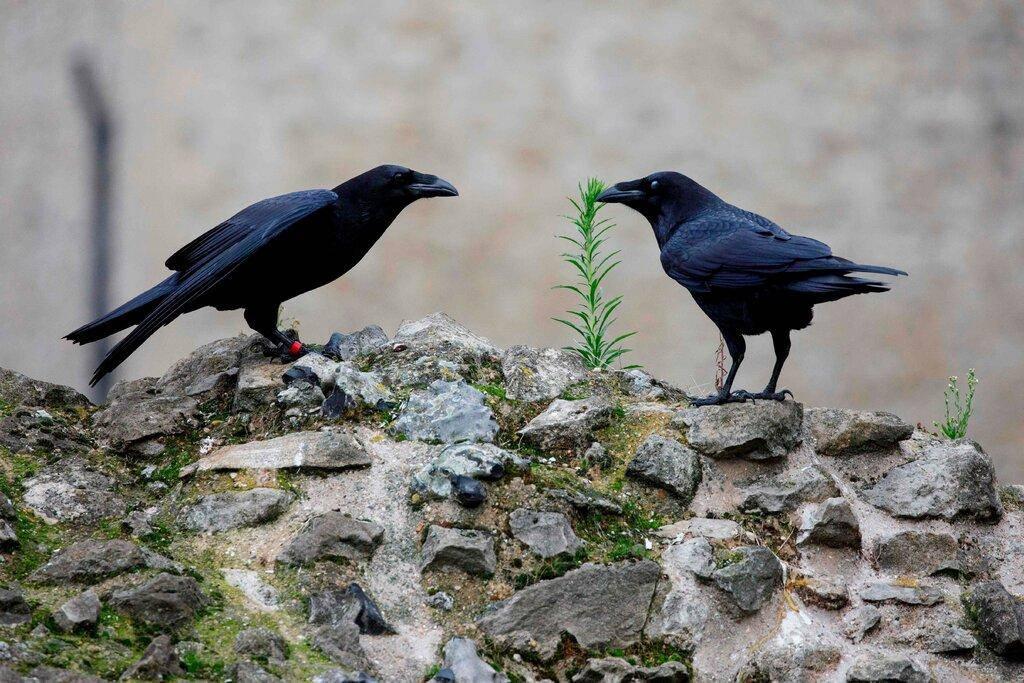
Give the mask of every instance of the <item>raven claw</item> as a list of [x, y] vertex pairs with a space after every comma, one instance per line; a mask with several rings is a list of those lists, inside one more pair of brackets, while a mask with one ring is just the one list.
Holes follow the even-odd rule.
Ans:
[[793, 393], [787, 389], [783, 389], [780, 391], [770, 391], [766, 390], [753, 395], [752, 398], [756, 399], [765, 400], [784, 401], [787, 395], [791, 398], [794, 398]]
[[749, 400], [753, 400], [754, 396], [748, 392], [740, 390], [729, 394], [721, 393], [714, 394], [701, 398], [696, 398], [688, 397], [690, 404], [695, 407], [722, 405], [728, 403], [740, 403]]

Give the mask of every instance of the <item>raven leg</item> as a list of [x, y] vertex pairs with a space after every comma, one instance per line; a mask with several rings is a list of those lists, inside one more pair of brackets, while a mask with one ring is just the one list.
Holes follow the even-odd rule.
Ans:
[[793, 393], [786, 389], [776, 391], [778, 380], [783, 366], [789, 354], [791, 346], [790, 333], [788, 329], [771, 330], [776, 359], [771, 377], [767, 385], [763, 391], [756, 394], [750, 394], [748, 398], [783, 401], [788, 394], [791, 398]]
[[249, 306], [244, 310], [244, 317], [249, 326], [255, 331], [263, 336], [276, 346], [278, 352], [286, 359], [293, 359], [304, 355], [304, 346], [300, 341], [291, 339], [278, 329], [277, 320], [280, 304]]
[[734, 330], [728, 330], [720, 328], [732, 361], [730, 368], [722, 388], [715, 394], [699, 399], [691, 399], [691, 404], [695, 406], [715, 405], [746, 400], [750, 397], [746, 392], [738, 392], [734, 395], [731, 391], [732, 385], [739, 367], [744, 357], [746, 344], [742, 335]]

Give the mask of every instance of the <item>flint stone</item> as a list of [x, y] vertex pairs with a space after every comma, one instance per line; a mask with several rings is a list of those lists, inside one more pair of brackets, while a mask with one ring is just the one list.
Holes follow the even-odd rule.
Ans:
[[103, 519], [123, 515], [126, 507], [124, 499], [113, 491], [113, 480], [105, 475], [89, 468], [84, 462], [74, 459], [44, 469], [40, 473], [24, 482], [26, 489], [22, 497], [23, 504], [48, 524], [72, 522], [83, 523], [94, 523]]
[[388, 337], [381, 327], [377, 325], [371, 325], [351, 334], [333, 333], [324, 349], [324, 354], [342, 361], [348, 361], [359, 357], [368, 355], [388, 345]]
[[739, 538], [743, 532], [742, 528], [737, 522], [726, 519], [702, 518], [691, 518], [660, 527], [656, 533], [659, 537], [670, 539], [693, 537], [702, 537], [718, 541], [725, 541]]
[[628, 465], [626, 471], [626, 475], [661, 488], [677, 496], [684, 505], [688, 505], [693, 499], [702, 478], [702, 467], [699, 455], [676, 440], [653, 434], [639, 447], [634, 457]]
[[238, 375], [238, 368], [244, 351], [254, 341], [254, 336], [240, 335], [215, 341], [198, 348], [190, 354], [174, 363], [155, 384], [158, 393], [182, 396], [202, 396], [219, 394], [231, 389]]
[[486, 481], [495, 481], [504, 477], [506, 464], [513, 460], [512, 454], [492, 444], [474, 444], [464, 443], [446, 446], [440, 452], [437, 457], [414, 474], [410, 483], [410, 491], [429, 499], [447, 499], [452, 493], [452, 479], [458, 475]]
[[271, 674], [254, 662], [248, 661], [241, 661], [232, 665], [228, 671], [228, 680], [234, 683], [278, 683], [282, 680]]
[[494, 605], [477, 622], [483, 632], [503, 645], [518, 650], [535, 653], [544, 660], [550, 660], [557, 654], [563, 633], [569, 633], [584, 649], [626, 647], [640, 641], [661, 572], [657, 562], [641, 561], [599, 565], [588, 563], [557, 578], [539, 582], [519, 591], [509, 599]]
[[731, 596], [737, 607], [745, 613], [755, 613], [770, 601], [775, 591], [783, 585], [784, 575], [782, 564], [772, 551], [767, 548], [759, 546], [744, 546], [733, 550], [741, 556], [740, 560], [715, 570], [712, 577], [716, 585]]
[[347, 395], [356, 399], [357, 403], [371, 407], [383, 407], [396, 401], [395, 395], [386, 385], [382, 376], [376, 372], [363, 372], [350, 362], [342, 362], [337, 365], [327, 384], [329, 388], [341, 389]]
[[325, 591], [311, 596], [309, 622], [315, 624], [338, 624], [344, 621], [350, 621], [356, 624], [360, 634], [374, 635], [395, 634], [395, 630], [384, 618], [375, 602], [355, 583], [351, 583], [346, 589]]
[[779, 478], [767, 478], [747, 489], [739, 508], [745, 511], [759, 510], [768, 513], [777, 513], [794, 510], [803, 503], [816, 502], [839, 496], [840, 492], [833, 480], [825, 475], [814, 466], [807, 466]]
[[238, 374], [233, 405], [233, 412], [248, 412], [273, 403], [278, 392], [285, 387], [282, 377], [282, 366], [276, 363], [242, 364]]
[[564, 501], [576, 509], [583, 512], [598, 512], [603, 514], [622, 515], [622, 507], [613, 500], [591, 489], [576, 490], [556, 489], [548, 489], [547, 494], [552, 499]]
[[371, 521], [358, 520], [347, 514], [336, 511], [330, 511], [310, 519], [285, 547], [277, 557], [277, 562], [290, 565], [300, 565], [307, 564], [320, 560], [334, 560], [339, 559], [357, 561], [368, 559], [379, 544], [383, 536], [383, 530], [381, 526]]
[[485, 532], [465, 529], [454, 529], [431, 525], [423, 542], [421, 571], [449, 568], [459, 569], [471, 575], [486, 576], [493, 575], [496, 565], [493, 536]]
[[208, 604], [208, 600], [201, 590], [197, 582], [191, 577], [161, 573], [137, 587], [113, 592], [108, 602], [110, 606], [137, 622], [159, 629], [175, 630], [184, 626], [194, 618], [198, 611]]
[[313, 407], [322, 405], [326, 399], [322, 388], [307, 381], [297, 381], [292, 383], [277, 394], [276, 400], [279, 405], [290, 407]]
[[622, 372], [620, 376], [623, 389], [627, 395], [648, 400], [677, 400], [685, 397], [685, 393], [680, 389], [653, 377], [642, 370], [633, 368]]
[[886, 602], [893, 601], [905, 604], [929, 606], [937, 604], [943, 600], [943, 593], [937, 587], [919, 584], [911, 585], [900, 585], [881, 582], [872, 582], [858, 592], [862, 599], [869, 602]]
[[296, 468], [338, 470], [369, 466], [372, 460], [366, 449], [350, 431], [333, 429], [328, 431], [313, 431], [297, 432], [264, 441], [259, 441], [221, 447], [181, 471], [182, 477], [203, 471], [247, 469], [279, 469]]
[[0, 402], [9, 405], [22, 405], [58, 408], [80, 406], [86, 407], [92, 405], [86, 397], [77, 391], [69, 387], [50, 383], [30, 378], [20, 373], [0, 367]]
[[184, 511], [180, 518], [180, 525], [189, 530], [207, 533], [223, 532], [227, 530], [264, 524], [277, 518], [285, 511], [294, 499], [294, 495], [281, 489], [265, 488], [255, 488], [240, 492], [228, 492], [208, 495], [202, 497]]
[[76, 583], [90, 583], [145, 568], [176, 571], [177, 567], [172, 560], [128, 541], [118, 539], [110, 540], [91, 539], [77, 542], [55, 553], [46, 564], [35, 571], [30, 577], [30, 581], [46, 584], [71, 582]]
[[526, 545], [536, 554], [544, 558], [554, 557], [563, 553], [573, 554], [583, 546], [583, 542], [576, 536], [567, 517], [563, 513], [538, 511], [519, 508], [510, 513], [509, 524], [513, 536]]
[[918, 459], [892, 469], [873, 487], [866, 490], [863, 495], [872, 504], [898, 517], [911, 518], [942, 518], [948, 520], [963, 518], [975, 518], [985, 521], [998, 521], [1003, 512], [996, 488], [994, 468], [991, 460], [976, 443], [968, 441], [938, 443], [925, 449]]
[[463, 377], [460, 373], [460, 366], [442, 359], [428, 356], [423, 356], [410, 361], [406, 358], [400, 357], [378, 369], [388, 385], [406, 388], [413, 387], [424, 387], [437, 380], [452, 382], [463, 381]]
[[398, 418], [393, 425], [394, 430], [410, 438], [433, 442], [452, 443], [463, 441], [478, 441], [491, 442], [497, 433], [498, 425], [491, 410], [485, 403], [484, 394], [463, 381], [449, 382], [436, 380], [425, 390], [414, 392], [402, 408]]
[[45, 408], [19, 406], [5, 416], [0, 409], [0, 448], [4, 448], [13, 453], [28, 453], [39, 452], [48, 454], [65, 456], [71, 453], [88, 451], [92, 446], [87, 435], [73, 425], [57, 421]]
[[808, 434], [814, 438], [816, 452], [821, 455], [837, 457], [890, 449], [911, 436], [915, 428], [891, 413], [847, 410], [828, 408], [811, 408], [805, 411], [805, 427]]
[[181, 661], [169, 635], [160, 635], [153, 639], [139, 660], [125, 671], [121, 678], [125, 680], [163, 680], [168, 677], [174, 678], [184, 676], [185, 672], [181, 665]]
[[257, 627], [243, 630], [235, 637], [233, 649], [236, 654], [267, 660], [284, 661], [287, 657], [287, 643], [279, 634], [267, 628]]
[[999, 581], [986, 581], [973, 585], [963, 600], [974, 615], [974, 620], [984, 642], [999, 655], [1014, 660], [1024, 660], [1024, 602], [1010, 594]]
[[706, 538], [698, 537], [687, 541], [669, 546], [663, 553], [663, 562], [668, 566], [688, 571], [704, 579], [711, 579], [716, 569], [712, 547]]
[[476, 644], [472, 640], [465, 638], [457, 637], [451, 639], [445, 646], [443, 651], [444, 655], [443, 666], [453, 672], [456, 681], [465, 681], [475, 683], [506, 683], [510, 680], [503, 674], [497, 672], [478, 656]]
[[879, 622], [881, 618], [881, 611], [876, 607], [869, 604], [865, 604], [852, 610], [844, 616], [843, 621], [845, 635], [855, 643], [859, 643], [867, 632], [874, 628]]
[[958, 542], [952, 534], [924, 531], [910, 530], [891, 533], [880, 537], [876, 542], [874, 550], [874, 564], [880, 569], [894, 573], [925, 576], [944, 571], [962, 571], [962, 561]]
[[53, 614], [54, 621], [61, 631], [68, 633], [92, 628], [98, 621], [101, 605], [99, 598], [94, 590], [90, 589], [64, 602]]
[[670, 661], [660, 665], [647, 667], [633, 665], [618, 656], [598, 659], [589, 659], [583, 669], [572, 678], [573, 683], [632, 683], [636, 682], [661, 683], [687, 683], [690, 679], [689, 671], [684, 663], [674, 661]]
[[700, 453], [715, 458], [739, 457], [751, 460], [763, 460], [785, 457], [802, 439], [803, 404], [790, 401], [766, 401], [753, 403], [735, 403], [686, 409], [679, 412], [672, 424], [686, 427], [688, 444]]
[[26, 623], [31, 620], [32, 608], [27, 602], [22, 592], [17, 587], [0, 587], [0, 626], [12, 626]]
[[116, 448], [124, 448], [141, 441], [161, 436], [181, 433], [190, 427], [198, 413], [198, 401], [193, 397], [171, 394], [157, 394], [151, 383], [156, 380], [145, 380], [124, 386], [123, 393], [112, 389], [110, 404], [93, 415], [92, 421], [98, 436]]
[[845, 585], [814, 578], [806, 578], [796, 584], [796, 592], [807, 603], [824, 609], [837, 610], [846, 606], [849, 601], [849, 593]]
[[930, 653], [939, 654], [961, 653], [973, 650], [977, 645], [977, 640], [970, 632], [956, 624], [942, 621], [932, 622], [928, 621], [919, 627], [901, 633], [896, 637], [896, 641], [916, 646]]
[[799, 544], [812, 543], [834, 547], [848, 547], [859, 548], [861, 544], [861, 535], [858, 521], [848, 501], [841, 497], [829, 498], [817, 505], [806, 510], [803, 516], [797, 540]]
[[0, 520], [0, 552], [5, 552], [10, 551], [16, 548], [20, 545], [15, 529], [7, 520]]
[[583, 381], [587, 378], [587, 371], [578, 354], [564, 350], [551, 348], [537, 349], [524, 346], [513, 346], [508, 349], [503, 356], [501, 365], [507, 391], [507, 395], [510, 399], [531, 402], [554, 399], [570, 386]]
[[609, 425], [614, 406], [606, 399], [596, 395], [586, 399], [571, 401], [556, 399], [539, 415], [518, 432], [525, 441], [543, 450], [563, 450], [584, 448], [593, 441], [593, 432]]
[[926, 668], [915, 660], [904, 656], [878, 651], [871, 651], [859, 654], [848, 670], [845, 679], [850, 682], [887, 682], [910, 683], [927, 683], [931, 682], [931, 676]]
[[313, 626], [312, 643], [334, 661], [345, 666], [357, 669], [365, 668], [368, 663], [359, 639], [360, 629], [356, 622], [359, 606], [358, 602], [353, 600], [336, 600], [333, 591], [311, 596], [309, 623]]
[[497, 360], [502, 353], [486, 339], [475, 334], [442, 312], [437, 312], [417, 321], [405, 321], [400, 325], [392, 341], [395, 346], [403, 347], [416, 355], [427, 355], [458, 363], [463, 361], [478, 363], [483, 360]]
[[443, 591], [439, 591], [429, 596], [428, 596], [424, 602], [428, 606], [443, 611], [451, 611], [454, 607], [454, 598], [449, 594]]

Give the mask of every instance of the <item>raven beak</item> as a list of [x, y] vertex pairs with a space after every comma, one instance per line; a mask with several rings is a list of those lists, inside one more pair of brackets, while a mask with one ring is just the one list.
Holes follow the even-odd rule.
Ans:
[[596, 201], [604, 203], [625, 203], [630, 201], [644, 198], [645, 194], [642, 190], [629, 187], [635, 184], [631, 181], [617, 184], [605, 190], [596, 197]]
[[445, 180], [434, 176], [424, 176], [423, 182], [414, 183], [406, 186], [411, 190], [420, 198], [432, 197], [459, 196], [457, 189], [452, 184]]

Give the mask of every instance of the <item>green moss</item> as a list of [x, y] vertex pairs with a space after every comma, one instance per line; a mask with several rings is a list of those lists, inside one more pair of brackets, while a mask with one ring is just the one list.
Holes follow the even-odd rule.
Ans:
[[474, 384], [472, 386], [483, 393], [495, 398], [502, 400], [508, 400], [505, 386], [498, 384]]
[[196, 446], [193, 440], [178, 438], [170, 441], [167, 445], [163, 455], [162, 463], [153, 473], [151, 477], [154, 481], [159, 481], [171, 486], [179, 482], [182, 469], [196, 460], [197, 456]]
[[433, 664], [428, 668], [424, 674], [423, 679], [425, 681], [431, 681], [440, 671], [442, 667], [438, 664]]
[[715, 554], [715, 563], [717, 568], [723, 568], [741, 562], [744, 558], [743, 553], [733, 550], [719, 549]]
[[588, 553], [586, 548], [581, 548], [572, 555], [562, 555], [542, 560], [528, 570], [519, 573], [513, 579], [513, 585], [517, 591], [539, 581], [560, 577], [569, 571], [578, 567], [588, 560]]

